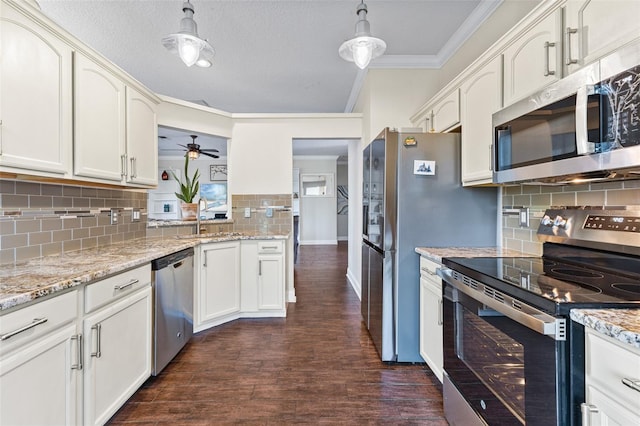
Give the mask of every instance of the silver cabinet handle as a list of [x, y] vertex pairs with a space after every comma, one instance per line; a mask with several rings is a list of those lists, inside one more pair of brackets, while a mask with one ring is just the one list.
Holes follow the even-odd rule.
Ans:
[[276, 246], [264, 246], [260, 249], [265, 250], [276, 250], [280, 247]]
[[101, 357], [101, 325], [100, 323], [91, 327], [91, 330], [95, 330], [96, 332], [96, 350], [91, 352], [89, 356], [99, 358]]
[[626, 386], [636, 391], [640, 392], [640, 379], [639, 379], [622, 378], [621, 382]]
[[598, 408], [594, 405], [586, 403], [582, 403], [581, 408], [582, 426], [590, 426], [591, 424], [591, 414], [598, 413]]
[[71, 369], [82, 370], [83, 366], [82, 362], [83, 356], [82, 334], [79, 334], [71, 336], [71, 340], [77, 342], [77, 361], [76, 363], [71, 365]]
[[21, 327], [13, 331], [7, 333], [0, 336], [0, 341], [3, 341], [8, 339], [14, 336], [30, 329], [44, 323], [48, 321], [48, 319], [46, 318], [35, 318], [31, 323]]
[[579, 63], [577, 59], [572, 59], [571, 50], [571, 35], [578, 32], [577, 28], [566, 27], [565, 34], [565, 64], [568, 65]]
[[258, 275], [261, 276], [262, 274], [262, 260], [259, 260], [259, 268]]
[[136, 178], [136, 157], [131, 157], [131, 174], [129, 177], [133, 179], [135, 176]]
[[126, 155], [122, 154], [124, 155], [121, 155], [121, 177], [125, 177], [127, 174], [127, 168]]
[[131, 286], [134, 284], [138, 283], [140, 281], [137, 279], [131, 279], [128, 283], [114, 286], [114, 290], [119, 291]]
[[443, 301], [441, 298], [439, 302], [438, 321], [438, 325], [441, 326], [443, 325]]
[[555, 47], [555, 43], [551, 42], [545, 42], [544, 46], [545, 52], [545, 65], [544, 76], [555, 75], [555, 71], [551, 71], [549, 68], [550, 68], [550, 47]]

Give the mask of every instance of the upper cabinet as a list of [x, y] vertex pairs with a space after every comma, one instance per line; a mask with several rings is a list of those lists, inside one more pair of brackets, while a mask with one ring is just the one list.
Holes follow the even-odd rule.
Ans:
[[147, 185], [153, 186], [157, 185], [157, 168], [158, 148], [156, 103], [151, 99], [132, 87], [127, 87], [127, 100], [126, 105], [127, 129], [126, 133], [128, 164], [127, 182], [134, 184]]
[[157, 128], [156, 109], [159, 99], [121, 70], [56, 25], [25, 1], [1, 0], [0, 5], [2, 47], [2, 60], [0, 64], [0, 171], [29, 175], [53, 177], [136, 187], [151, 187], [157, 185]]
[[504, 70], [504, 106], [509, 105], [518, 100], [537, 91], [550, 83], [559, 80], [562, 76], [562, 44], [561, 35], [562, 15], [561, 10], [557, 9], [517, 39], [505, 49], [503, 54]]
[[428, 119], [428, 131], [438, 133], [444, 132], [457, 126], [460, 122], [460, 93], [459, 89], [455, 89], [441, 100], [435, 104]]
[[74, 56], [74, 95], [75, 111], [74, 172], [76, 176], [95, 178], [119, 184], [125, 175], [125, 99], [125, 84], [110, 71], [78, 52]]
[[614, 50], [624, 44], [640, 37], [640, 1], [634, 0], [568, 0], [565, 6], [565, 47], [564, 62], [569, 72], [573, 72], [583, 66]]
[[59, 177], [71, 176], [72, 112], [72, 48], [60, 38], [27, 16], [23, 11], [4, 2], [0, 2], [0, 33], [1, 47], [0, 76], [0, 171]]
[[485, 184], [492, 183], [492, 173], [491, 148], [493, 135], [492, 114], [502, 107], [502, 58], [498, 56], [468, 77], [461, 87], [461, 121], [462, 125], [461, 146], [461, 178], [464, 186]]

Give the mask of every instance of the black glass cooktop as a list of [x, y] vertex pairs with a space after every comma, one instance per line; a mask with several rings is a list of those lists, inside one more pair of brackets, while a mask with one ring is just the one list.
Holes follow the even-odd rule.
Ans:
[[496, 286], [501, 291], [509, 295], [534, 304], [536, 298], [563, 305], [580, 305], [580, 307], [617, 306], [640, 305], [640, 258], [636, 257], [556, 245], [546, 245], [543, 257], [463, 258], [446, 258], [443, 264], [484, 284]]

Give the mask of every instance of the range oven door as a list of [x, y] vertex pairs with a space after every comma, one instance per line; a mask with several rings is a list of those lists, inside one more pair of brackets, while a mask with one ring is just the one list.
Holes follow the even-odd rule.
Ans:
[[569, 410], [566, 405], [568, 388], [565, 347], [565, 341], [560, 341], [525, 326], [457, 289], [443, 277], [443, 323], [444, 369], [450, 392], [455, 390], [458, 400], [462, 396], [468, 407], [457, 407], [449, 402], [455, 400], [445, 387], [445, 413], [451, 424], [459, 423], [458, 413], [471, 408], [480, 419], [490, 425], [571, 425]]

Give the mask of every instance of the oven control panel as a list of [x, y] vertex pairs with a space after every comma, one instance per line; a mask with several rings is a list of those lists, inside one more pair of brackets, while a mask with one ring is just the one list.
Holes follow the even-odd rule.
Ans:
[[598, 230], [640, 233], [640, 217], [620, 216], [588, 215], [583, 227], [585, 229]]

